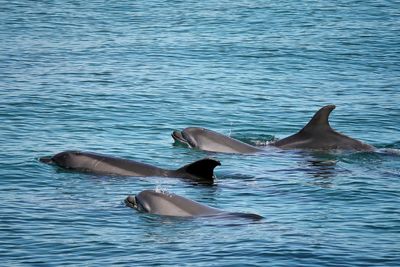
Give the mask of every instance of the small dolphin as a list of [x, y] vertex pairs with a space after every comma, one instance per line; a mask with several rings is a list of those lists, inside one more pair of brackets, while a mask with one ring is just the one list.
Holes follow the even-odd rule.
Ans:
[[227, 217], [234, 217], [247, 218], [255, 220], [259, 220], [263, 218], [262, 216], [256, 214], [235, 212], [228, 212], [207, 206], [194, 201], [172, 193], [155, 191], [156, 190], [145, 190], [136, 195], [128, 196], [125, 200], [126, 205], [139, 211], [152, 214], [168, 216], [185, 217], [204, 217], [213, 216], [226, 218]]
[[189, 127], [181, 131], [173, 131], [172, 136], [175, 142], [186, 145], [191, 148], [207, 151], [214, 152], [235, 153], [246, 154], [250, 154], [259, 152], [263, 151], [263, 150], [251, 145], [244, 143], [240, 141], [221, 134], [208, 129], [196, 127]]
[[372, 151], [375, 149], [373, 146], [366, 144], [342, 134], [337, 132], [330, 127], [328, 119], [331, 112], [335, 109], [335, 105], [328, 105], [323, 107], [318, 111], [315, 114], [305, 127], [295, 134], [275, 142], [271, 144], [271, 145], [285, 149], [304, 149], [327, 150], [336, 149], [343, 150]]
[[159, 168], [148, 164], [142, 163], [136, 161], [88, 152], [74, 151], [64, 151], [53, 156], [40, 158], [39, 160], [44, 163], [50, 164], [54, 164], [65, 169], [87, 172], [106, 175], [129, 176], [137, 176], [148, 177], [152, 176], [165, 177], [172, 177], [181, 178], [205, 184], [213, 184], [214, 179], [215, 177], [213, 171], [216, 166], [221, 165], [219, 161], [209, 158], [205, 158], [184, 166], [176, 170], [168, 170]]

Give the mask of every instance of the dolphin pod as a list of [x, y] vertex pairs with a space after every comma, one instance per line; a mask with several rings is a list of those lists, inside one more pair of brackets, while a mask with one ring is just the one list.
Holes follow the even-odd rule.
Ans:
[[[44, 157], [38, 159], [43, 163], [55, 165], [65, 169], [104, 175], [133, 176], [149, 177], [153, 176], [160, 177], [171, 177], [180, 178], [194, 182], [210, 185], [214, 183], [214, 170], [216, 166], [221, 165], [217, 160], [206, 158], [193, 162], [175, 170], [169, 170], [131, 160], [89, 152], [73, 151], [65, 151], [52, 156]], [[335, 131], [329, 124], [329, 116], [334, 109], [335, 105], [327, 105], [318, 110], [308, 123], [298, 132], [290, 136], [274, 142], [269, 145], [283, 149], [342, 150], [367, 151], [375, 151], [374, 147]], [[184, 217], [217, 217], [228, 218], [235, 217], [259, 220], [264, 217], [256, 214], [247, 213], [229, 212], [214, 208], [174, 194], [149, 190], [145, 190], [134, 196], [128, 196], [125, 200], [126, 205], [139, 211], [158, 215]], [[190, 127], [180, 131], [173, 131], [172, 136], [176, 143], [183, 144], [191, 148], [213, 152], [248, 154], [254, 154], [265, 150], [245, 143], [235, 139], [207, 129], [195, 127]]]
[[145, 190], [134, 196], [128, 196], [125, 200], [126, 205], [141, 212], [159, 215], [181, 217], [216, 217], [229, 218], [231, 217], [246, 218], [254, 220], [259, 220], [263, 218], [262, 216], [250, 213], [230, 212], [225, 211], [204, 205], [197, 202], [178, 195], [166, 192], [161, 192], [153, 190]]
[[53, 156], [40, 158], [39, 160], [44, 163], [53, 164], [65, 169], [106, 175], [129, 176], [136, 176], [149, 177], [153, 176], [164, 177], [171, 177], [180, 178], [204, 184], [213, 184], [215, 176], [213, 171], [215, 167], [221, 165], [219, 161], [209, 158], [205, 158], [184, 166], [176, 170], [168, 170], [159, 168], [152, 165], [126, 159], [113, 157], [105, 155], [90, 152], [72, 151], [64, 151]]
[[[295, 134], [272, 143], [269, 145], [285, 149], [301, 149], [324, 150], [330, 150], [334, 149], [343, 150], [368, 151], [374, 151], [374, 147], [340, 133], [331, 128], [329, 124], [329, 114], [335, 109], [335, 105], [328, 105], [323, 107], [318, 111], [315, 114], [305, 127]], [[213, 152], [237, 153], [244, 154], [250, 154], [259, 152], [264, 150], [244, 143], [240, 141], [207, 129], [195, 127], [190, 127], [180, 131], [173, 131], [172, 136], [176, 143], [180, 143], [192, 148]]]

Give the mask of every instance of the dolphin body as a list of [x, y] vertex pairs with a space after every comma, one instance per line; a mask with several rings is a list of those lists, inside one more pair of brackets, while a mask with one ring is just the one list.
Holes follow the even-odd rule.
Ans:
[[168, 170], [159, 168], [152, 165], [126, 159], [113, 157], [96, 153], [76, 151], [64, 151], [53, 156], [40, 158], [39, 160], [44, 163], [53, 164], [65, 169], [98, 174], [103, 175], [130, 176], [134, 176], [149, 177], [153, 176], [162, 177], [171, 177], [180, 178], [206, 184], [213, 184], [215, 176], [213, 171], [216, 166], [221, 165], [219, 161], [209, 158], [205, 158], [184, 166], [176, 170]]
[[331, 128], [328, 118], [331, 112], [335, 109], [335, 105], [327, 105], [318, 110], [305, 127], [295, 134], [272, 143], [271, 145], [285, 149], [303, 149], [326, 150], [331, 150], [335, 149], [342, 150], [369, 151], [375, 151], [374, 147], [340, 133]]
[[263, 150], [254, 146], [245, 143], [208, 129], [196, 127], [188, 127], [181, 131], [173, 131], [172, 136], [176, 143], [183, 144], [191, 148], [207, 151], [214, 152], [234, 153], [243, 154], [251, 154], [263, 151]]
[[[323, 107], [318, 111], [315, 114], [305, 127], [295, 134], [269, 144], [269, 145], [285, 149], [300, 149], [323, 150], [330, 150], [334, 149], [343, 150], [368, 151], [375, 151], [374, 147], [337, 132], [329, 125], [328, 119], [331, 112], [335, 109], [335, 105], [328, 105]], [[219, 152], [245, 154], [250, 154], [265, 151], [257, 147], [246, 144], [240, 141], [218, 133], [207, 129], [195, 127], [190, 127], [180, 131], [173, 131], [172, 136], [176, 143], [181, 143], [191, 148], [213, 152]]]
[[142, 212], [159, 215], [181, 217], [210, 217], [208, 216], [226, 218], [235, 217], [246, 218], [256, 220], [262, 219], [263, 217], [259, 215], [250, 213], [228, 212], [207, 206], [194, 201], [172, 193], [156, 191], [154, 190], [145, 190], [136, 195], [128, 196], [125, 200], [125, 204], [130, 207]]

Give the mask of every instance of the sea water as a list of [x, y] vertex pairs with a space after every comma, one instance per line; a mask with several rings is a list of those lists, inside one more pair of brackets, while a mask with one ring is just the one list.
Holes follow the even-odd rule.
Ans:
[[[396, 1], [128, 1], [12, 1], [0, 1], [0, 257], [2, 266], [398, 266], [400, 262], [400, 3]], [[217, 177], [215, 186], [197, 186], [178, 179], [98, 176], [64, 171], [38, 162], [37, 158], [70, 149], [89, 151], [127, 158], [173, 170], [203, 157], [217, 158], [223, 164], [214, 170]], [[377, 147], [377, 153], [283, 151], [269, 147], [268, 142], [293, 134], [303, 127], [318, 109], [327, 104], [337, 105], [330, 118], [332, 128]], [[183, 219], [143, 214], [125, 206], [123, 199], [146, 189], [162, 189], [226, 211], [256, 213], [266, 217], [261, 221], [210, 219]], [[174, 145], [170, 133], [190, 126], [204, 127], [265, 148], [266, 152], [260, 155], [240, 155], [202, 152]]]

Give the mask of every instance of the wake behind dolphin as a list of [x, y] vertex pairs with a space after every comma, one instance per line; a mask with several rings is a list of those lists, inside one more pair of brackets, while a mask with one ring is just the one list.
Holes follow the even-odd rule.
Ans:
[[[299, 149], [322, 150], [343, 150], [366, 151], [375, 151], [374, 147], [335, 131], [329, 124], [328, 118], [330, 114], [335, 107], [334, 105], [327, 105], [317, 111], [313, 117], [304, 128], [295, 134], [269, 144], [269, 145], [285, 149]], [[180, 131], [173, 131], [172, 136], [176, 143], [180, 143], [192, 148], [213, 152], [235, 153], [242, 154], [252, 154], [264, 151], [263, 149], [247, 144], [235, 139], [207, 129], [195, 127], [190, 127]]]
[[213, 184], [215, 176], [213, 171], [216, 166], [221, 165], [219, 161], [209, 158], [205, 158], [184, 166], [176, 170], [168, 170], [159, 168], [152, 165], [131, 160], [104, 155], [90, 152], [72, 151], [64, 151], [53, 156], [40, 158], [39, 160], [44, 163], [56, 165], [65, 169], [106, 175], [129, 176], [136, 176], [149, 177], [153, 176], [164, 177], [170, 177], [181, 178], [192, 181], [205, 184]]
[[134, 196], [128, 196], [125, 200], [125, 204], [129, 207], [133, 208], [141, 212], [165, 216], [186, 217], [211, 217], [232, 218], [230, 217], [246, 218], [254, 220], [259, 220], [263, 218], [262, 216], [256, 214], [236, 212], [229, 212], [207, 206], [197, 202], [178, 195], [166, 192], [162, 192], [153, 190], [145, 190]]

